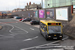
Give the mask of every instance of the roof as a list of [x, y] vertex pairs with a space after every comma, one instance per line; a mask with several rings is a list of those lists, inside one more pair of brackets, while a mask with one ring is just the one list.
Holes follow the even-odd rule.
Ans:
[[62, 23], [60, 22], [59, 22], [51, 20], [41, 20], [39, 21], [47, 25], [49, 23]]

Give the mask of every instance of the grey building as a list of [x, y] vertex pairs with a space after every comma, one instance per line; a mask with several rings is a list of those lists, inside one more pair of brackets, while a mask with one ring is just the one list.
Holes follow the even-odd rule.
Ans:
[[24, 9], [18, 8], [16, 9], [15, 9], [11, 12], [15, 12], [24, 11]]
[[28, 6], [28, 2], [27, 5], [26, 7], [25, 5], [25, 10], [33, 10], [42, 9], [41, 3], [39, 4], [34, 4], [36, 3], [31, 4], [31, 1]]
[[44, 2], [45, 8], [49, 8], [56, 7], [68, 6], [72, 5], [75, 6], [75, 0], [43, 0], [45, 3]]

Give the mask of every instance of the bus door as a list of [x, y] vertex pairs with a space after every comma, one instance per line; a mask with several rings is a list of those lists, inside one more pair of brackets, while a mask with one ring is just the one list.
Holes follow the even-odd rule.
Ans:
[[44, 38], [47, 34], [47, 26], [45, 24], [43, 28], [44, 32], [43, 31]]
[[46, 29], [46, 25], [42, 23], [40, 23], [40, 27], [41, 33], [45, 36]]

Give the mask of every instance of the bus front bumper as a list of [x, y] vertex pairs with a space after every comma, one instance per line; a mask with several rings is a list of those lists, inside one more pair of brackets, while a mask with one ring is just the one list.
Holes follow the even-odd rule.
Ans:
[[63, 34], [50, 34], [46, 37], [49, 39], [62, 39], [63, 38]]

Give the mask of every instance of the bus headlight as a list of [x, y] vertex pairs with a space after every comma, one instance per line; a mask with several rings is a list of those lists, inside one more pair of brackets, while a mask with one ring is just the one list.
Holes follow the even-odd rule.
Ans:
[[52, 36], [47, 36], [50, 37]]
[[60, 37], [62, 37], [61, 35]]

